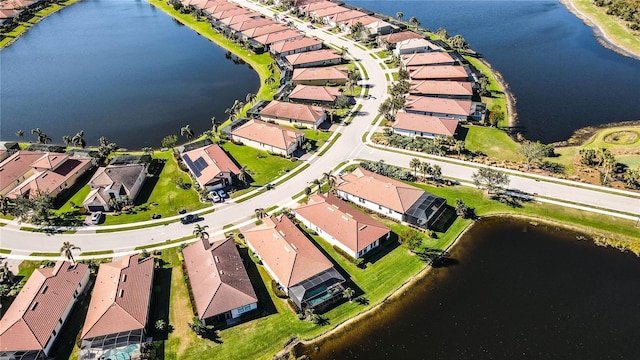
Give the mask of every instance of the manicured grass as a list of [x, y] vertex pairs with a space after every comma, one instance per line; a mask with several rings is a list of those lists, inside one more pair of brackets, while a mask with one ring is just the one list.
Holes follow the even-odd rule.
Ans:
[[496, 125], [499, 127], [505, 127], [509, 126], [508, 115], [504, 90], [501, 86], [492, 70], [483, 63], [483, 62], [476, 58], [468, 56], [463, 57], [473, 66], [477, 69], [489, 79], [489, 83], [487, 87], [491, 95], [482, 97], [482, 101], [487, 104], [487, 109], [491, 110], [494, 105], [499, 105], [505, 115], [503, 120]]
[[10, 254], [12, 250], [8, 249], [0, 249], [0, 254]]
[[79, 255], [82, 256], [96, 256], [101, 255], [112, 254], [115, 252], [112, 250], [106, 250], [102, 251], [86, 252], [83, 252]]
[[57, 252], [34, 252], [29, 254], [31, 255], [29, 256], [40, 257], [56, 257], [61, 255], [61, 253]]
[[81, 206], [86, 197], [91, 190], [90, 185], [86, 185], [82, 187], [59, 209], [54, 211], [56, 214], [60, 214], [77, 211], [78, 209], [71, 206], [71, 202], [77, 206]]
[[[230, 142], [225, 142], [222, 146], [236, 161], [239, 164], [247, 166], [252, 178], [251, 187], [256, 187], [263, 186], [296, 167], [300, 163], [274, 155], [270, 155], [266, 152], [242, 145], [234, 144]], [[238, 196], [240, 192], [239, 191], [231, 195]], [[260, 159], [257, 155], [260, 154]]]
[[640, 155], [620, 155], [616, 157], [617, 161], [628, 166], [629, 168], [634, 169], [639, 169], [640, 167]]
[[318, 156], [320, 156], [324, 155], [337, 140], [341, 135], [341, 133], [336, 133], [334, 138], [331, 140], [330, 145], [329, 145], [319, 153], [318, 152]]
[[519, 145], [514, 141], [502, 130], [495, 128], [479, 126], [471, 126], [464, 126], [469, 131], [464, 139], [466, 148], [471, 151], [484, 153], [489, 157], [503, 160], [514, 161], [520, 161], [521, 157], [518, 153]]
[[387, 51], [383, 50], [382, 50], [375, 53], [380, 59], [385, 59], [389, 57], [389, 53]]

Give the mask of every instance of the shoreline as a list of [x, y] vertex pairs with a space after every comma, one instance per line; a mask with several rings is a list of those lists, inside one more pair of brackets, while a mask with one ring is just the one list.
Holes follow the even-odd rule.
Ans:
[[[382, 306], [399, 297], [407, 290], [421, 280], [425, 279], [430, 273], [433, 267], [428, 264], [425, 268], [409, 279], [380, 302], [369, 309], [337, 325], [328, 331], [308, 340], [298, 340], [290, 344], [277, 354], [280, 355], [293, 351], [294, 355], [298, 356], [303, 355], [296, 352], [298, 346], [308, 349], [312, 349], [319, 346], [323, 341], [329, 339], [333, 336], [337, 336], [349, 326], [365, 320]], [[498, 217], [508, 217], [528, 222], [534, 226], [538, 223], [545, 225], [581, 233], [589, 237], [588, 239], [576, 238], [576, 241], [589, 240], [598, 246], [613, 247], [622, 252], [631, 252], [640, 258], [640, 252], [635, 252], [629, 249], [619, 248], [607, 243], [600, 242], [599, 238], [607, 236], [591, 229], [571, 224], [559, 222], [551, 219], [537, 217], [519, 214], [503, 213], [496, 213], [482, 216], [475, 221], [470, 223], [457, 235], [455, 239], [442, 253], [447, 253], [458, 244], [463, 236], [473, 228], [477, 221], [484, 219], [488, 219]]]
[[505, 96], [506, 109], [507, 113], [507, 128], [514, 128], [517, 124], [517, 119], [518, 115], [514, 105], [518, 102], [517, 101], [510, 88], [508, 84], [500, 72], [496, 71], [489, 62], [488, 62], [483, 58], [477, 58], [483, 65], [487, 67], [496, 80]]
[[584, 24], [592, 28], [595, 37], [602, 46], [624, 56], [630, 57], [637, 60], [640, 60], [640, 54], [630, 50], [623, 46], [607, 35], [602, 26], [591, 17], [577, 8], [573, 0], [559, 0], [559, 2], [565, 6], [569, 12], [575, 15], [578, 19], [582, 20]]

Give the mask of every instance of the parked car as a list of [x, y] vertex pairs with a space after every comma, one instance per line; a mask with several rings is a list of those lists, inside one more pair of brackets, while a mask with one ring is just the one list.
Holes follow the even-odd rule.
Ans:
[[182, 224], [188, 224], [197, 221], [199, 218], [199, 216], [195, 214], [188, 214], [184, 216], [180, 218], [180, 220]]
[[209, 194], [209, 198], [214, 202], [220, 202], [222, 199], [219, 194], [215, 191], [211, 191]]
[[91, 216], [91, 223], [94, 224], [99, 224], [102, 218], [103, 213], [101, 212], [103, 211], [96, 211], [98, 212], [94, 212]]
[[217, 190], [217, 192], [222, 199], [228, 198], [228, 194], [222, 189], [218, 189], [220, 190]]

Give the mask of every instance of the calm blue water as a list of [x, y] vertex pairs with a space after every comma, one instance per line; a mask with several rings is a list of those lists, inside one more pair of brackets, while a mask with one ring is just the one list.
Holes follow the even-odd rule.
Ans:
[[21, 129], [25, 132], [25, 139], [36, 139], [29, 131], [38, 126], [57, 143], [61, 143], [64, 135], [72, 135], [84, 129], [86, 142], [96, 145], [98, 137], [103, 136], [125, 148], [159, 147], [162, 137], [172, 134], [178, 135], [182, 126], [189, 124], [197, 134], [211, 127], [211, 117], [216, 116], [220, 121], [224, 116], [224, 110], [233, 104], [234, 99], [244, 100], [248, 92], [256, 92], [259, 87], [259, 77], [248, 65], [238, 65], [226, 58], [224, 50], [188, 28], [180, 25], [163, 12], [140, 0], [85, 0], [54, 14], [29, 30], [23, 37], [1, 52], [0, 140], [17, 140], [15, 132]]
[[502, 1], [477, 0], [473, 1], [369, 1], [353, 0], [348, 3], [391, 16], [402, 10], [405, 21], [414, 16], [419, 20], [422, 26], [434, 31], [441, 27], [447, 29], [450, 35], [461, 34], [475, 51], [479, 52], [504, 76], [516, 98], [520, 125], [525, 126], [527, 138], [549, 142], [567, 139], [575, 129], [589, 125], [640, 119], [640, 61], [623, 56], [602, 47], [594, 37], [592, 29], [586, 26], [557, 1], [528, 1], [524, 0]]

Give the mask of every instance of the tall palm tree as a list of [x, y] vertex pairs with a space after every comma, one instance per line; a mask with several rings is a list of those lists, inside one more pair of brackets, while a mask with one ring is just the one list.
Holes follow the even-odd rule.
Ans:
[[193, 234], [196, 238], [200, 238], [201, 240], [206, 238], [207, 240], [209, 237], [209, 233], [205, 230], [209, 227], [208, 225], [204, 225], [202, 226], [198, 224], [197, 223], [194, 227]]
[[256, 96], [255, 94], [250, 92], [250, 93], [247, 94], [245, 99], [246, 101], [246, 103], [252, 103], [254, 99], [255, 101]]
[[420, 25], [420, 21], [416, 18], [415, 17], [411, 17], [409, 21], [409, 23], [410, 23], [415, 26], [415, 27], [417, 31], [418, 26]]
[[189, 141], [193, 136], [194, 134], [192, 128], [191, 130], [190, 125], [186, 124], [188, 125], [183, 126], [180, 131], [182, 137], [183, 136], [185, 136]]
[[343, 292], [343, 297], [348, 299], [350, 303], [351, 301], [352, 303], [352, 298], [355, 294], [355, 291], [349, 287], [347, 287]]
[[141, 149], [145, 155], [148, 155], [153, 156], [154, 152], [154, 149], [151, 147], [144, 147]]
[[85, 131], [81, 130], [73, 136], [72, 140], [72, 144], [75, 146], [79, 146], [82, 148], [84, 148], [86, 146], [86, 142], [83, 137], [84, 137], [84, 132]]
[[414, 171], [414, 176], [416, 176], [417, 169], [421, 166], [422, 162], [417, 158], [412, 158], [409, 163], [410, 169], [411, 167]]
[[73, 263], [75, 263], [74, 258], [72, 252], [72, 250], [77, 249], [77, 247], [68, 241], [65, 241], [60, 249], [60, 252], [63, 253], [66, 258]]
[[397, 12], [396, 13], [396, 18], [400, 21], [401, 21], [404, 15], [403, 12], [399, 11]]
[[22, 130], [18, 130], [16, 133], [16, 135], [20, 140], [21, 142], [24, 138], [24, 131]]
[[63, 140], [64, 144], [68, 146], [72, 144], [73, 143], [72, 139], [74, 138], [70, 137], [72, 136], [66, 135], [64, 137], [63, 135]]
[[267, 216], [266, 210], [262, 208], [258, 208], [254, 210], [257, 219], [261, 219]]
[[462, 155], [461, 154], [465, 149], [465, 145], [466, 145], [464, 140], [457, 140], [454, 144], [454, 150], [458, 152], [458, 155]]
[[328, 187], [328, 192], [331, 192], [331, 189], [332, 191], [336, 181], [336, 179], [335, 177], [330, 170], [327, 172], [323, 173], [322, 177], [324, 183], [327, 183]]
[[238, 180], [239, 180], [245, 184], [245, 186], [248, 185], [249, 177], [249, 171], [246, 165], [243, 165], [239, 170], [238, 176]]
[[50, 137], [39, 128], [35, 128], [37, 129], [32, 129], [31, 132], [32, 134], [36, 134], [37, 138], [37, 142], [40, 144], [45, 144], [53, 139], [50, 138]]
[[427, 162], [422, 162], [420, 165], [420, 170], [423, 176], [423, 179], [426, 179], [426, 175], [430, 173], [431, 171], [431, 165]]
[[439, 180], [442, 174], [442, 171], [440, 166], [436, 164], [432, 165], [431, 174], [436, 180]]

